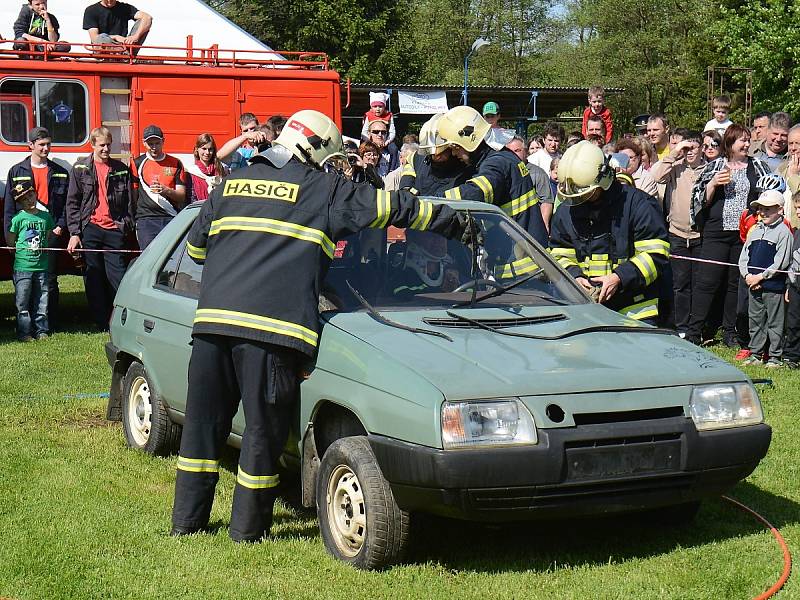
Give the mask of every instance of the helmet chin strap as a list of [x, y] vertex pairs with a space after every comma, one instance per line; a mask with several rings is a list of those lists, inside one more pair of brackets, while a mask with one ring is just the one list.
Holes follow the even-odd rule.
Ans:
[[322, 167], [313, 161], [310, 155], [303, 147], [296, 143], [296, 147], [301, 154], [305, 157], [307, 163], [315, 168], [319, 169]]

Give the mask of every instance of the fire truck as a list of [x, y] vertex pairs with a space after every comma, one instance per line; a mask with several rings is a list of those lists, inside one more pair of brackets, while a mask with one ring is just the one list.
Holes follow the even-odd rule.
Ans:
[[[0, 176], [3, 190], [8, 169], [28, 155], [27, 130], [39, 125], [51, 131], [53, 143], [51, 159], [69, 168], [77, 158], [91, 153], [89, 132], [102, 124], [111, 131], [113, 138], [112, 156], [125, 162], [144, 151], [141, 132], [149, 124], [159, 125], [165, 133], [165, 151], [180, 158], [185, 165], [192, 164], [194, 143], [200, 133], [211, 133], [219, 146], [239, 134], [239, 116], [250, 111], [262, 121], [274, 115], [287, 116], [301, 109], [316, 109], [328, 115], [341, 126], [341, 99], [339, 74], [331, 69], [326, 54], [311, 52], [279, 52], [268, 49], [230, 50], [214, 46], [197, 48], [190, 34], [184, 46], [147, 46], [137, 55], [129, 48], [73, 44], [69, 53], [55, 52], [53, 46], [25, 51], [14, 50], [13, 41], [0, 39]], [[0, 278], [10, 278], [11, 254], [3, 250], [0, 254]]]

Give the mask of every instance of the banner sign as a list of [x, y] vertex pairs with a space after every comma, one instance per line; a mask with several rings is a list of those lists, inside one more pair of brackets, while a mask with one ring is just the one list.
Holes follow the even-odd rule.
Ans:
[[447, 99], [445, 91], [414, 92], [410, 91], [398, 90], [399, 104], [399, 112], [405, 114], [433, 114], [448, 111]]

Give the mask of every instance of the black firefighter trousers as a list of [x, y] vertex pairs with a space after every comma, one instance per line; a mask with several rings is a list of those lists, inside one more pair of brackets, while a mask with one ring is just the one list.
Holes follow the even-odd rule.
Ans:
[[189, 369], [187, 404], [178, 462], [172, 521], [174, 526], [190, 531], [203, 529], [208, 525], [216, 484], [219, 478], [219, 461], [241, 398], [245, 415], [246, 425], [242, 440], [229, 532], [234, 541], [257, 541], [268, 535], [272, 522], [273, 507], [279, 481], [276, 471], [278, 460], [286, 443], [291, 420], [299, 394], [299, 380], [298, 373], [300, 354], [284, 347], [233, 337], [214, 335], [195, 335]]

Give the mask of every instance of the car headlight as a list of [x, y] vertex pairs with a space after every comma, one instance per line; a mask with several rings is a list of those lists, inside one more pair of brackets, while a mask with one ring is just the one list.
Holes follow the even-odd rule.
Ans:
[[536, 444], [538, 441], [536, 428], [532, 415], [520, 400], [516, 399], [502, 400], [473, 401], [459, 402], [445, 402], [442, 407], [442, 431], [443, 445], [445, 449], [516, 445], [521, 444]]
[[761, 404], [755, 389], [750, 383], [737, 383], [697, 386], [693, 389], [690, 401], [690, 413], [697, 429], [703, 430], [727, 428], [763, 423], [763, 414]]

